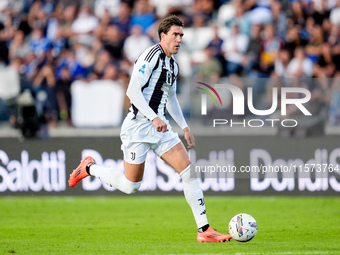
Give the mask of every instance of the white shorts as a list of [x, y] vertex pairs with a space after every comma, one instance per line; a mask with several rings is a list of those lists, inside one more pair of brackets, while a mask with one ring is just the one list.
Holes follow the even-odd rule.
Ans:
[[181, 141], [177, 133], [173, 131], [168, 121], [169, 120], [162, 119], [167, 123], [168, 131], [163, 133], [161, 132], [157, 132], [152, 122], [147, 119], [130, 119], [130, 116], [125, 118], [122, 126], [120, 135], [122, 143], [121, 148], [123, 152], [124, 156], [124, 160], [128, 163], [133, 164], [140, 164], [144, 162], [146, 158], [147, 154], [150, 149], [152, 150], [160, 157], [166, 152], [172, 148]]

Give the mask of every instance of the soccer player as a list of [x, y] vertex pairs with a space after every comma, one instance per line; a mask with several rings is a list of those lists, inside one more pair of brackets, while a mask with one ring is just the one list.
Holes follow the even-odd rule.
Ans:
[[177, 78], [179, 70], [178, 64], [173, 56], [179, 51], [183, 34], [183, 23], [177, 16], [169, 16], [162, 21], [158, 28], [160, 43], [145, 50], [135, 62], [127, 92], [132, 104], [129, 112], [122, 125], [121, 131], [122, 149], [124, 156], [125, 175], [116, 169], [96, 165], [92, 157], [85, 157], [77, 168], [70, 174], [69, 185], [73, 187], [84, 178], [91, 175], [127, 194], [135, 193], [141, 185], [147, 152], [151, 149], [177, 172], [182, 179], [184, 194], [187, 201], [192, 210], [198, 229], [197, 242], [223, 242], [231, 239], [231, 235], [224, 235], [217, 232], [210, 227], [208, 223], [203, 193], [196, 178], [190, 178], [190, 161], [186, 150], [177, 133], [173, 131], [168, 121], [165, 117], [165, 107], [184, 133], [184, 137], [190, 149], [195, 146], [195, 140], [185, 120], [176, 95]]

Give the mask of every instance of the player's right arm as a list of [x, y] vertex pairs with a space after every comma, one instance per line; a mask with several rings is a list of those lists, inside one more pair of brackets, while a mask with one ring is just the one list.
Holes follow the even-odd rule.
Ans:
[[162, 120], [158, 116], [152, 109], [148, 104], [142, 92], [142, 88], [146, 85], [149, 79], [158, 60], [158, 55], [156, 54], [150, 59], [147, 57], [150, 52], [151, 51], [147, 50], [141, 54], [135, 63], [133, 70], [128, 88], [126, 93], [130, 100], [133, 105], [145, 116], [151, 121], [155, 127], [157, 131], [162, 132], [167, 132], [167, 124]]
[[142, 92], [142, 88], [145, 84], [143, 80], [140, 78], [132, 74], [128, 88], [126, 93], [130, 100], [133, 105], [140, 111], [150, 120], [157, 118], [157, 114], [151, 109], [146, 101]]
[[164, 132], [168, 131], [166, 123], [158, 117], [158, 116], [149, 106], [145, 99], [141, 89], [143, 86], [142, 80], [135, 76], [132, 76], [129, 84], [128, 89], [126, 94], [130, 99], [132, 104], [148, 118], [152, 122], [155, 127], [156, 131], [160, 132]]

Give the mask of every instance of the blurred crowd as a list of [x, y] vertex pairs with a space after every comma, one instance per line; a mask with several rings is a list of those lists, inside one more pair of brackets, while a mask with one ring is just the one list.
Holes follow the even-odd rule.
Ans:
[[[319, 101], [327, 109], [326, 120], [334, 126], [340, 123], [340, 85], [336, 78], [340, 76], [340, 0], [195, 0], [78, 0], [74, 1], [58, 0], [0, 0], [0, 121], [10, 121], [13, 126], [21, 125], [19, 116], [24, 110], [17, 105], [34, 105], [31, 114], [40, 118], [36, 121], [54, 127], [62, 120], [72, 126], [71, 106], [72, 100], [70, 89], [71, 83], [78, 79], [89, 81], [105, 79], [116, 81], [126, 88], [134, 61], [142, 51], [158, 41], [157, 27], [160, 21], [169, 14], [175, 14], [184, 21], [186, 29], [197, 30], [207, 27], [213, 35], [207, 44], [200, 48], [200, 57], [187, 56], [191, 72], [184, 72], [181, 78], [190, 78], [209, 79], [213, 82], [225, 77], [278, 78], [313, 78], [320, 81], [304, 84], [312, 90], [312, 98]], [[259, 85], [257, 89], [259, 94], [267, 92], [268, 86]], [[185, 45], [185, 35], [183, 48], [189, 50], [196, 45]], [[226, 29], [228, 33], [220, 33], [220, 29]], [[28, 109], [24, 114], [30, 114]]]

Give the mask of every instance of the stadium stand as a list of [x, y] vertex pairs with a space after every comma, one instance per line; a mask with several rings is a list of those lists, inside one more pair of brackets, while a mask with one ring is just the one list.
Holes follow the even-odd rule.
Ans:
[[[311, 91], [314, 111], [318, 118], [314, 123], [319, 126], [327, 126], [337, 127], [340, 123], [340, 36], [340, 0], [205, 0], [165, 1], [143, 0], [80, 0], [76, 1], [54, 0], [2, 0], [0, 6], [0, 121], [18, 127], [18, 107], [17, 99], [21, 94], [30, 92], [34, 99], [37, 117], [42, 127], [54, 129], [63, 124], [74, 127], [72, 112], [72, 103], [72, 83], [79, 81], [85, 84], [103, 80], [111, 80], [125, 90], [138, 47], [132, 46], [143, 38], [143, 45], [149, 45], [157, 42], [157, 25], [162, 18], [170, 14], [177, 14], [185, 23], [184, 35], [181, 52], [176, 56], [181, 68], [179, 86], [179, 100], [186, 101], [190, 81], [202, 75], [216, 83], [219, 79], [252, 77], [254, 84], [245, 86], [252, 86], [259, 98], [263, 98], [264, 105], [268, 104], [268, 87], [255, 79], [286, 79], [283, 86], [295, 86], [286, 81], [292, 78], [298, 79]], [[184, 102], [184, 113], [189, 112], [189, 104]], [[308, 122], [304, 122], [308, 131], [313, 129]], [[125, 102], [123, 112], [127, 111], [128, 103]], [[310, 82], [304, 83], [304, 78], [312, 78]], [[114, 127], [118, 127], [120, 123], [115, 121]]]

